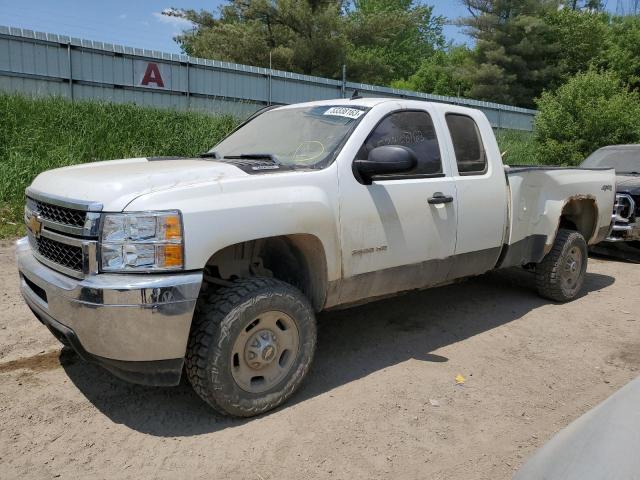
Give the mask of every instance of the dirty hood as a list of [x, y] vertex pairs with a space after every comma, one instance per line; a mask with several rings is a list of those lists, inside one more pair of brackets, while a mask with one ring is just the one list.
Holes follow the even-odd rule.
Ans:
[[232, 165], [203, 159], [155, 158], [136, 158], [130, 159], [98, 162], [65, 167], [44, 172], [35, 179], [30, 188], [34, 191], [44, 195], [49, 195], [77, 201], [102, 203], [104, 211], [121, 211], [134, 199], [145, 194], [180, 186], [210, 182], [213, 188], [220, 188], [218, 182], [226, 178], [248, 176], [243, 171]]

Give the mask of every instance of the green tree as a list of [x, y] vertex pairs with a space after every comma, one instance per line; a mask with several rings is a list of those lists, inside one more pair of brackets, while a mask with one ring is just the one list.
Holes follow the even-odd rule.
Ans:
[[586, 71], [597, 62], [604, 52], [606, 41], [609, 35], [609, 16], [601, 11], [592, 8], [574, 9], [564, 8], [547, 11], [544, 20], [553, 30], [553, 42], [557, 45], [556, 58], [561, 78], [555, 80], [554, 83], [560, 80], [565, 80], [577, 73]]
[[569, 10], [578, 11], [578, 10], [595, 12], [604, 10], [606, 6], [606, 0], [568, 0], [558, 2], [558, 7]]
[[607, 35], [608, 16], [603, 11], [602, 1], [517, 0], [463, 0], [471, 15], [460, 22], [478, 42], [474, 52], [475, 68], [471, 74], [472, 86], [468, 94], [472, 97], [529, 107], [534, 106], [534, 100], [544, 89], [554, 89], [566, 79], [579, 72], [586, 71], [602, 53]]
[[451, 46], [445, 49], [438, 50], [430, 56], [422, 61], [417, 71], [406, 80], [397, 80], [391, 83], [393, 87], [402, 89], [425, 92], [439, 95], [458, 96], [465, 96], [470, 88], [469, 73], [471, 69], [472, 60], [469, 48], [463, 45]]
[[217, 15], [204, 10], [199, 11], [171, 9], [162, 13], [181, 17], [193, 22], [194, 28], [175, 38], [185, 53], [190, 55], [265, 67], [272, 64], [273, 68], [307, 74], [334, 77], [339, 76], [345, 59], [346, 45], [340, 14], [342, 5], [339, 0], [314, 1], [310, 0], [231, 0], [220, 8]]
[[631, 88], [636, 89], [640, 89], [640, 17], [634, 16], [627, 16], [625, 17], [614, 17], [606, 39], [606, 47], [602, 55], [602, 64], [608, 68], [616, 71], [624, 82], [628, 83]]
[[539, 112], [535, 121], [535, 134], [538, 147], [538, 158], [541, 163], [552, 164], [577, 165], [588, 155], [595, 150], [605, 145], [625, 143], [635, 143], [640, 141], [640, 95], [636, 92], [630, 92], [614, 72], [599, 72], [591, 70], [577, 75], [553, 92], [544, 92], [537, 102]]
[[266, 67], [271, 60], [273, 68], [340, 79], [343, 64], [347, 65], [349, 80], [387, 85], [396, 78], [406, 78], [414, 72], [423, 60], [445, 44], [442, 29], [444, 18], [433, 15], [432, 8], [412, 0], [355, 0], [351, 2], [336, 0], [230, 0], [216, 12], [170, 9], [162, 13], [189, 19], [195, 26], [175, 38], [184, 52], [190, 55]]
[[446, 45], [442, 31], [444, 22], [442, 17], [433, 15], [433, 8], [411, 0], [355, 0], [347, 11], [345, 18], [345, 30], [348, 43], [347, 68], [349, 78], [353, 80], [385, 85], [397, 79], [406, 78], [415, 72], [421, 62]]
[[476, 66], [471, 76], [472, 86], [468, 94], [472, 97], [529, 107], [534, 105], [533, 99], [560, 75], [560, 67], [557, 62], [558, 47], [554, 40], [554, 29], [543, 19], [546, 13], [557, 7], [557, 2], [540, 0], [463, 0], [472, 16], [460, 21], [477, 42], [474, 54]]

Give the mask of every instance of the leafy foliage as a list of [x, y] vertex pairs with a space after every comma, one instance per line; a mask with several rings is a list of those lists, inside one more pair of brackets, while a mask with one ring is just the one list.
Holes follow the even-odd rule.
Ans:
[[533, 107], [535, 98], [545, 89], [554, 89], [570, 76], [588, 69], [601, 53], [607, 32], [607, 15], [601, 12], [602, 6], [599, 2], [560, 2], [547, 0], [464, 0], [472, 16], [462, 20], [461, 24], [467, 26], [470, 33], [477, 41], [474, 58], [476, 68], [471, 74], [472, 87], [468, 90], [468, 96], [528, 107]]
[[193, 22], [194, 27], [175, 38], [187, 54], [266, 67], [272, 64], [274, 68], [340, 79], [343, 64], [350, 80], [446, 95], [462, 96], [533, 108], [542, 91], [553, 91], [573, 76], [593, 68], [615, 71], [631, 89], [640, 88], [640, 17], [616, 17], [606, 13], [604, 0], [460, 0], [467, 8], [470, 16], [456, 20], [476, 42], [472, 48], [446, 43], [443, 33], [444, 18], [433, 15], [433, 8], [419, 0], [228, 0], [217, 12], [169, 9], [164, 14], [182, 17]]
[[550, 164], [577, 165], [588, 155], [600, 147], [615, 144], [640, 142], [640, 95], [636, 92], [630, 92], [613, 72], [599, 72], [593, 70], [578, 74], [554, 92], [544, 92], [538, 102], [539, 113], [535, 121], [535, 133], [537, 144], [538, 159], [541, 163]]
[[406, 80], [397, 80], [391, 83], [393, 87], [402, 89], [432, 93], [437, 95], [462, 96], [472, 87], [469, 78], [469, 73], [472, 69], [472, 53], [466, 46], [450, 46], [445, 49], [437, 51], [423, 61], [415, 73]]
[[495, 131], [496, 139], [503, 157], [503, 162], [508, 165], [532, 165], [538, 163], [538, 159], [535, 153], [537, 148], [537, 144], [533, 133], [528, 131], [508, 130], [501, 129]]
[[337, 1], [257, 0], [247, 2], [243, 0], [234, 0], [221, 7], [218, 16], [204, 10], [166, 10], [163, 14], [183, 17], [194, 23], [195, 28], [178, 36], [176, 40], [187, 54], [202, 57], [266, 67], [272, 62], [273, 68], [309, 74], [336, 77], [339, 73], [345, 60], [346, 40], [340, 20], [341, 3]]
[[606, 40], [606, 47], [602, 55], [602, 64], [606, 67], [618, 73], [622, 80], [627, 83], [633, 88], [637, 89], [640, 88], [640, 17], [634, 16], [627, 17], [616, 17], [612, 19], [611, 25]]
[[610, 34], [609, 24], [609, 16], [601, 11], [597, 10], [582, 10], [564, 8], [566, 9], [548, 11], [545, 15], [544, 20], [553, 30], [553, 41], [555, 45], [556, 57], [560, 72], [560, 79], [556, 79], [555, 84], [544, 88], [556, 87], [558, 80], [564, 81], [569, 77], [581, 72], [585, 72], [599, 60], [606, 47], [606, 41]]
[[475, 68], [471, 73], [471, 87], [468, 93], [472, 98], [486, 99], [502, 103], [515, 104], [529, 107], [533, 105], [533, 98], [558, 75], [556, 63], [545, 61], [554, 54], [551, 42], [553, 33], [551, 28], [543, 19], [545, 4], [536, 0], [463, 0], [472, 16], [461, 20], [460, 24], [466, 26], [471, 36], [476, 39], [476, 48], [474, 54]]
[[220, 8], [218, 15], [202, 10], [166, 10], [164, 14], [178, 16], [192, 21], [195, 28], [176, 37], [183, 50], [190, 55], [267, 67], [271, 64], [273, 68], [326, 77], [339, 78], [345, 63], [350, 80], [386, 84], [397, 78], [405, 78], [414, 72], [417, 65], [445, 43], [442, 32], [443, 18], [433, 16], [432, 8], [409, 0], [356, 0], [345, 6], [338, 0], [232, 0]]
[[433, 54], [444, 46], [443, 18], [433, 16], [433, 7], [417, 4], [412, 0], [355, 0], [352, 9], [347, 11], [344, 18], [345, 33], [348, 43], [346, 62], [349, 78], [356, 81], [386, 85], [397, 79], [406, 78], [413, 74], [423, 60], [431, 58]]

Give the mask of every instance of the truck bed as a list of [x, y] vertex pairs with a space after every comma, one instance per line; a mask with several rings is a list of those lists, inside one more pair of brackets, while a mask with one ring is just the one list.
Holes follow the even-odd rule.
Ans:
[[[610, 229], [615, 193], [615, 170], [606, 168], [593, 168], [587, 169], [571, 167], [523, 166], [513, 167], [505, 166], [505, 172], [509, 194], [509, 221], [505, 236], [505, 247], [499, 262], [500, 268], [539, 262], [551, 250], [558, 228], [563, 226], [576, 229], [582, 233], [588, 244], [594, 244], [605, 238]], [[591, 214], [585, 217], [585, 210]]]

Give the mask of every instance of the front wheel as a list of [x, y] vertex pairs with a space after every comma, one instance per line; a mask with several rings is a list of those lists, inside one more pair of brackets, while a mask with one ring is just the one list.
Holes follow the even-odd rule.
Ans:
[[256, 415], [277, 407], [293, 394], [306, 375], [314, 354], [316, 342], [316, 325], [313, 309], [304, 295], [291, 285], [271, 278], [238, 279], [232, 286], [221, 288], [211, 294], [205, 296], [199, 301], [188, 345], [185, 365], [188, 377], [196, 393], [220, 413], [245, 417]]
[[574, 299], [583, 287], [587, 266], [588, 257], [586, 241], [579, 232], [565, 229], [559, 229], [552, 249], [536, 267], [536, 284], [539, 294], [543, 297], [554, 301], [565, 302]]

